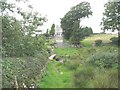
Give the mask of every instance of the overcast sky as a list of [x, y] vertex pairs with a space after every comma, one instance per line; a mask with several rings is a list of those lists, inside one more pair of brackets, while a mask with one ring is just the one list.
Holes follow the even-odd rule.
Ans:
[[92, 28], [94, 32], [98, 32], [102, 31], [100, 29], [101, 27], [99, 26], [102, 18], [103, 16], [103, 14], [102, 14], [104, 10], [104, 4], [108, 1], [106, 0], [29, 0], [30, 2], [33, 6], [35, 10], [39, 12], [43, 15], [47, 15], [47, 18], [48, 20], [46, 24], [45, 23], [43, 29], [46, 29], [51, 27], [52, 23], [55, 23], [56, 25], [60, 25], [60, 18], [61, 18], [69, 11], [71, 7], [76, 5], [83, 1], [85, 1], [89, 2], [91, 6], [91, 10], [93, 11], [93, 15], [89, 17], [89, 19], [87, 18], [80, 23], [84, 26], [87, 26], [92, 27]]
[[60, 18], [62, 18], [70, 9], [72, 7], [78, 4], [83, 1], [85, 1], [89, 2], [91, 6], [91, 10], [93, 11], [93, 15], [89, 17], [89, 19], [87, 18], [85, 19], [80, 23], [84, 26], [88, 26], [92, 28], [94, 32], [101, 32], [100, 27], [101, 29], [100, 24], [100, 22], [103, 20], [101, 20], [103, 16], [103, 14], [102, 14], [104, 10], [104, 4], [109, 0], [29, 0], [30, 3], [36, 11], [42, 14], [42, 16], [46, 16], [44, 15], [48, 16], [46, 17], [48, 20], [41, 29], [47, 30], [45, 29], [50, 29], [51, 25], [54, 23], [56, 25], [60, 25]]

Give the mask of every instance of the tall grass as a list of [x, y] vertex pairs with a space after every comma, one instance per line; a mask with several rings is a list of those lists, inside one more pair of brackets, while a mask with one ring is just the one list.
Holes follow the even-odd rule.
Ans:
[[95, 71], [95, 73], [94, 80], [91, 82], [89, 83], [93, 84], [93, 88], [97, 88], [95, 87], [100, 88], [118, 88], [118, 70], [116, 69], [110, 69], [100, 70], [101, 69]]

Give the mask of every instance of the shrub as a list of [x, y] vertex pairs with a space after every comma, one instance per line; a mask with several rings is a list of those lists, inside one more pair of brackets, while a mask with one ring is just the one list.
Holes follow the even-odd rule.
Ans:
[[95, 46], [100, 46], [102, 44], [102, 40], [95, 40]]
[[40, 71], [44, 69], [42, 68], [45, 67], [48, 61], [48, 57], [47, 53], [42, 51], [43, 52], [39, 52], [39, 56], [37, 53], [36, 56], [37, 57], [32, 57], [16, 58], [2, 58], [4, 59], [2, 63], [2, 87], [5, 88], [10, 88], [14, 87], [15, 76], [16, 76], [18, 84], [19, 84], [19, 88], [20, 86], [21, 88], [23, 83], [25, 83], [29, 88], [31, 84], [34, 84], [35, 87], [38, 87], [36, 86], [37, 84], [37, 78], [39, 75], [39, 80], [42, 75], [44, 73]]
[[113, 67], [117, 68], [118, 66], [118, 53], [117, 52], [111, 53], [113, 52], [101, 52], [103, 53], [99, 52], [95, 54], [88, 58], [88, 62], [93, 65], [95, 66], [107, 68], [112, 68]]
[[117, 37], [113, 37], [109, 39], [111, 40], [113, 44], [118, 45], [119, 44], [120, 46], [119, 42], [120, 40], [120, 36], [119, 38]]

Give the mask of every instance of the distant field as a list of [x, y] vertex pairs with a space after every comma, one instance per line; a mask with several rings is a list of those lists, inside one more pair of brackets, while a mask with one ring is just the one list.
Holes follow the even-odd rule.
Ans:
[[100, 39], [101, 41], [102, 39], [103, 43], [107, 43], [111, 42], [110, 39], [112, 37], [118, 37], [118, 35], [116, 34], [100, 34], [96, 35], [93, 35], [89, 37], [86, 37], [82, 42], [81, 40], [81, 44], [83, 44], [85, 46], [92, 46], [92, 45], [95, 41], [96, 40]]

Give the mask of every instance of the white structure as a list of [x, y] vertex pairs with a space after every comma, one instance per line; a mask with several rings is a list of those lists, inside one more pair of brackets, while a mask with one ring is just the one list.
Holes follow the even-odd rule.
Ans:
[[63, 42], [62, 34], [62, 30], [60, 26], [56, 25], [55, 30], [55, 38], [56, 42]]
[[55, 31], [55, 36], [60, 37], [62, 37], [62, 31], [61, 27], [60, 27], [57, 25], [56, 24]]
[[55, 30], [55, 39], [56, 45], [54, 46], [59, 47], [63, 47], [64, 46], [63, 43], [62, 30], [60, 26], [56, 25]]

